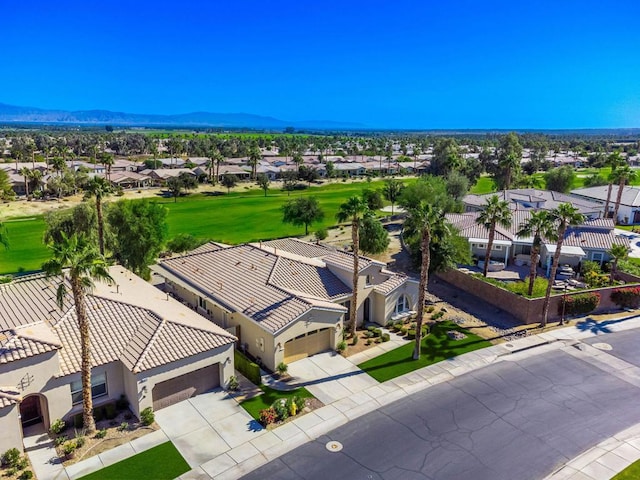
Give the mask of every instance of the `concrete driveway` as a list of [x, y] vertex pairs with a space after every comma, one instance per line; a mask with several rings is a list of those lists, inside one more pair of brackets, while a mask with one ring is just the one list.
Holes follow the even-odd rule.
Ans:
[[212, 477], [216, 474], [219, 462], [213, 460], [218, 456], [226, 453], [239, 462], [259, 452], [249, 442], [268, 433], [232, 398], [224, 391], [219, 389], [189, 399], [158, 411], [155, 415], [155, 420], [193, 469], [188, 478], [193, 478], [205, 472]]

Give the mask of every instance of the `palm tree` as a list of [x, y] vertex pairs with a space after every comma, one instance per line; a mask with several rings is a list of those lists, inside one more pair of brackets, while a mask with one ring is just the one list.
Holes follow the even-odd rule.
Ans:
[[251, 166], [251, 180], [255, 180], [257, 176], [257, 168], [258, 162], [262, 159], [262, 155], [260, 150], [257, 146], [253, 146], [249, 151], [248, 156], [249, 165]]
[[113, 155], [112, 155], [108, 153], [103, 153], [101, 154], [100, 155], [100, 162], [105, 166], [106, 172], [106, 179], [110, 181], [111, 169], [114, 164], [114, 160]]
[[491, 257], [491, 252], [494, 242], [496, 226], [501, 226], [508, 229], [511, 225], [512, 214], [507, 201], [501, 201], [497, 195], [492, 195], [487, 201], [482, 212], [477, 216], [476, 223], [485, 227], [489, 232], [487, 247], [485, 257], [483, 276], [487, 277], [489, 265]]
[[514, 174], [514, 172], [517, 172], [520, 165], [520, 159], [514, 154], [509, 153], [502, 161], [498, 162], [501, 169], [502, 168], [504, 172], [504, 190], [508, 190], [510, 189]]
[[24, 167], [20, 169], [20, 174], [24, 177], [25, 193], [27, 200], [29, 200], [29, 180], [31, 177], [31, 171], [28, 167]]
[[52, 258], [43, 264], [43, 270], [50, 276], [61, 276], [61, 281], [57, 289], [56, 297], [58, 305], [62, 310], [67, 294], [67, 282], [70, 283], [81, 340], [81, 371], [83, 406], [83, 425], [88, 435], [96, 431], [93, 415], [93, 408], [91, 386], [91, 351], [90, 328], [85, 295], [94, 288], [94, 280], [102, 281], [112, 285], [113, 280], [109, 273], [107, 264], [95, 247], [85, 237], [74, 234], [69, 237], [63, 233], [61, 242], [52, 244], [53, 253]]
[[[621, 166], [625, 163], [619, 152], [615, 151], [609, 155], [604, 165], [611, 168], [611, 172], [608, 178], [608, 186], [607, 197], [604, 210], [605, 218], [608, 218], [609, 212], [609, 207], [611, 196], [613, 184], [616, 176], [615, 173], [616, 169]], [[615, 223], [615, 217], [614, 220]]]
[[[571, 204], [567, 203], [563, 203], [548, 213], [554, 223], [555, 227], [553, 236], [556, 240], [556, 249], [553, 256], [553, 261], [548, 283], [545, 296], [541, 326], [545, 327], [547, 323], [548, 314], [551, 292], [556, 274], [561, 254], [561, 249], [564, 241], [564, 237], [568, 227], [581, 224], [584, 220], [584, 216], [578, 212], [578, 209]], [[563, 323], [562, 318], [560, 324]]]
[[415, 360], [420, 359], [422, 331], [422, 324], [424, 312], [425, 297], [428, 287], [428, 275], [430, 264], [430, 245], [434, 226], [442, 222], [444, 217], [443, 212], [422, 200], [418, 205], [409, 210], [405, 225], [408, 231], [418, 233], [421, 239], [420, 245], [421, 249], [421, 263], [417, 317], [415, 333], [416, 331], [413, 359]]
[[404, 184], [400, 181], [392, 178], [386, 181], [383, 187], [383, 193], [386, 199], [391, 202], [391, 208], [392, 206], [391, 214], [394, 215], [394, 207], [395, 203], [398, 199], [404, 188]]
[[625, 184], [634, 181], [636, 177], [636, 172], [631, 169], [630, 166], [625, 164], [618, 167], [612, 174], [615, 180], [617, 180], [619, 185], [613, 215], [614, 224], [618, 224], [618, 213], [623, 191]]
[[542, 210], [532, 213], [529, 219], [520, 224], [519, 229], [516, 235], [519, 237], [533, 237], [533, 243], [531, 248], [530, 261], [530, 270], [529, 277], [528, 296], [532, 295], [536, 276], [537, 266], [540, 256], [540, 249], [543, 238], [549, 238], [553, 237], [554, 223], [550, 217], [548, 211]]
[[94, 197], [95, 199], [96, 210], [98, 229], [98, 238], [100, 255], [104, 255], [104, 224], [102, 208], [102, 202], [103, 198], [113, 193], [112, 185], [103, 177], [94, 176], [87, 185], [85, 198]]
[[359, 230], [362, 222], [368, 211], [367, 203], [364, 199], [358, 196], [353, 196], [340, 205], [336, 218], [340, 222], [351, 221], [351, 228], [353, 248], [353, 277], [352, 279], [353, 291], [351, 307], [349, 313], [349, 324], [352, 337], [356, 336], [357, 310], [357, 301], [359, 270]]
[[627, 258], [629, 252], [629, 248], [625, 245], [619, 244], [613, 244], [608, 252], [607, 252], [613, 260], [610, 271], [610, 284], [614, 283], [616, 273], [617, 273], [618, 262]]

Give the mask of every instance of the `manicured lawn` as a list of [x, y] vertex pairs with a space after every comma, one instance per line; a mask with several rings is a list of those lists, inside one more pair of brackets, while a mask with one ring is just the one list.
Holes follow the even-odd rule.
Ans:
[[635, 462], [619, 473], [612, 478], [612, 480], [636, 480], [640, 478], [640, 460]]
[[[299, 235], [304, 234], [304, 228], [282, 223], [282, 205], [288, 200], [300, 196], [316, 196], [325, 214], [324, 221], [310, 226], [310, 233], [323, 226], [331, 226], [337, 223], [335, 216], [341, 203], [354, 195], [360, 195], [365, 188], [380, 189], [383, 185], [382, 181], [348, 183], [336, 182], [299, 191], [291, 192], [290, 196], [278, 190], [269, 190], [267, 198], [259, 188], [251, 188], [245, 192], [235, 192], [228, 195], [215, 196], [204, 194], [195, 194], [180, 198], [175, 202], [171, 199], [157, 197], [155, 201], [164, 205], [169, 211], [167, 219], [170, 238], [180, 233], [189, 233], [199, 238], [233, 244]], [[9, 251], [0, 246], [0, 274], [21, 271], [39, 270], [44, 260], [49, 259], [49, 252], [42, 242], [45, 225], [42, 215], [34, 217], [5, 220], [10, 244]], [[416, 179], [404, 179], [407, 185]]]
[[278, 399], [284, 398], [285, 399], [295, 396], [303, 398], [313, 398], [313, 395], [303, 387], [290, 391], [286, 392], [273, 389], [263, 385], [258, 387], [266, 393], [263, 394], [244, 401], [240, 404], [254, 419], [259, 420], [260, 412], [261, 410], [269, 408]]
[[162, 444], [119, 462], [80, 478], [83, 480], [135, 480], [146, 478], [157, 480], [171, 480], [192, 469], [170, 441]]
[[487, 176], [483, 176], [478, 179], [475, 185], [470, 188], [470, 193], [475, 194], [483, 194], [490, 193], [496, 190], [495, 182], [491, 177]]
[[[422, 340], [421, 355], [419, 360], [412, 360], [415, 341], [358, 365], [361, 369], [380, 382], [386, 381], [418, 369], [464, 353], [490, 346], [491, 343], [451, 322], [447, 321], [438, 323], [432, 327], [432, 332]], [[455, 330], [465, 333], [467, 337], [461, 340], [450, 340], [445, 332]]]

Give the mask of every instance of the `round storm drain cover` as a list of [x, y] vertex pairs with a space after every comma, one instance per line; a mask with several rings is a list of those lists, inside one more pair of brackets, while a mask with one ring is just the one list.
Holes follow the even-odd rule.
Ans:
[[326, 445], [326, 449], [331, 452], [338, 452], [342, 450], [343, 449], [343, 445], [339, 442], [335, 441], [329, 441]]
[[506, 346], [504, 347], [509, 348], [513, 348], [513, 345], [509, 343], [508, 343], [504, 345]]
[[598, 350], [608, 351], [612, 350], [612, 346], [610, 344], [604, 343], [594, 343], [592, 346], [595, 348], [600, 349]]

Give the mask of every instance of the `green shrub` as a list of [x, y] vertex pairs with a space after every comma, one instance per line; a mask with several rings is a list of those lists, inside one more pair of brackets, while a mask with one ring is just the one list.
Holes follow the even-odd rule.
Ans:
[[381, 338], [382, 342], [386, 342], [390, 341], [390, 334], [388, 333], [383, 333], [381, 336]]
[[416, 330], [412, 329], [411, 329], [407, 331], [407, 338], [410, 339], [415, 339], [416, 334]]
[[380, 337], [382, 334], [382, 330], [380, 328], [376, 328], [375, 327], [374, 332], [377, 337]]
[[315, 232], [315, 236], [318, 241], [320, 241], [325, 240], [328, 236], [328, 232], [326, 228], [320, 228]]
[[29, 461], [26, 455], [20, 458], [16, 465], [16, 467], [18, 470], [22, 470], [28, 467], [29, 463]]
[[400, 329], [400, 332], [403, 336], [406, 335], [409, 329], [408, 327], [404, 326]]
[[537, 277], [534, 281], [534, 285], [533, 290], [531, 297], [529, 297], [528, 292], [529, 283], [528, 278], [523, 281], [514, 282], [505, 284], [504, 288], [513, 293], [530, 298], [539, 298], [545, 296], [548, 283], [547, 279], [541, 277]]
[[105, 415], [106, 419], [110, 420], [114, 419], [117, 415], [117, 411], [115, 403], [110, 403], [105, 406]]
[[271, 408], [261, 410], [259, 415], [260, 419], [260, 423], [265, 427], [276, 422], [277, 420], [277, 414], [274, 408], [270, 407]]
[[259, 365], [251, 361], [243, 354], [239, 351], [235, 349], [234, 353], [235, 369], [237, 370], [253, 383], [259, 386], [262, 383]]
[[3, 453], [0, 459], [2, 466], [9, 467], [16, 467], [20, 459], [21, 455], [19, 450], [15, 448], [12, 448]]
[[569, 296], [563, 296], [558, 307], [558, 314], [563, 314], [563, 310], [566, 315], [577, 315], [589, 313], [597, 308], [600, 302], [600, 293], [589, 292], [589, 293], [580, 294]]
[[303, 410], [306, 405], [306, 399], [302, 397], [298, 396], [294, 396], [293, 399], [297, 407], [298, 411], [299, 412]]
[[104, 438], [107, 434], [107, 430], [105, 429], [100, 429], [102, 430], [98, 430], [95, 434], [95, 438], [100, 439]]
[[17, 468], [13, 467], [12, 468], [8, 468], [6, 471], [6, 476], [11, 476], [9, 477], [16, 475], [18, 471]]
[[286, 420], [289, 416], [289, 410], [286, 405], [285, 402], [281, 401], [284, 399], [277, 399], [272, 406], [272, 407], [276, 413], [278, 420], [282, 421]]
[[345, 351], [347, 347], [347, 343], [343, 340], [337, 344], [336, 350], [341, 353]]
[[123, 422], [118, 426], [117, 430], [120, 431], [124, 431], [128, 429], [129, 427], [129, 423], [127, 422]]
[[612, 291], [610, 297], [613, 302], [617, 305], [622, 308], [638, 308], [640, 304], [640, 287], [628, 287], [624, 288], [619, 288]]
[[[352, 345], [357, 345], [357, 344], [359, 340], [359, 337], [356, 333], [352, 339]], [[366, 332], [369, 333], [371, 332]]]
[[435, 307], [433, 306], [429, 306], [426, 310], [427, 313], [432, 313], [435, 309]]
[[54, 439], [54, 444], [56, 447], [61, 445], [68, 440], [68, 437], [65, 435], [61, 435], [63, 436], [59, 436]]
[[367, 331], [374, 333], [375, 333], [376, 327], [372, 326], [368, 326], [370, 327], [367, 327]]
[[435, 321], [443, 317], [444, 316], [444, 312], [440, 311], [436, 313], [435, 313], [430, 316], [430, 319]]
[[50, 431], [52, 434], [56, 435], [60, 434], [64, 430], [66, 426], [65, 422], [61, 419], [57, 419], [51, 424]]
[[75, 439], [76, 448], [81, 448], [85, 445], [86, 441], [85, 437], [81, 435], [82, 436], [77, 436]]
[[237, 391], [238, 390], [240, 385], [237, 376], [233, 375], [229, 377], [228, 386], [229, 390], [233, 391]]
[[370, 338], [368, 338], [365, 343], [365, 345], [369, 346], [370, 345], [372, 344], [372, 339]]
[[31, 480], [33, 477], [34, 476], [32, 471], [28, 470], [25, 470], [19, 477], [18, 476], [19, 480]]
[[400, 331], [403, 326], [403, 323], [401, 322], [397, 322], [393, 325], [395, 332]]
[[365, 338], [371, 338], [375, 336], [375, 333], [371, 331], [366, 331], [364, 335], [365, 335]]
[[76, 442], [72, 440], [73, 441], [69, 441], [63, 445], [62, 450], [65, 455], [71, 455], [75, 452], [76, 448]]
[[148, 426], [154, 423], [155, 420], [155, 416], [153, 411], [151, 407], [147, 407], [141, 411], [140, 414], [140, 419], [143, 424], [143, 425]]

